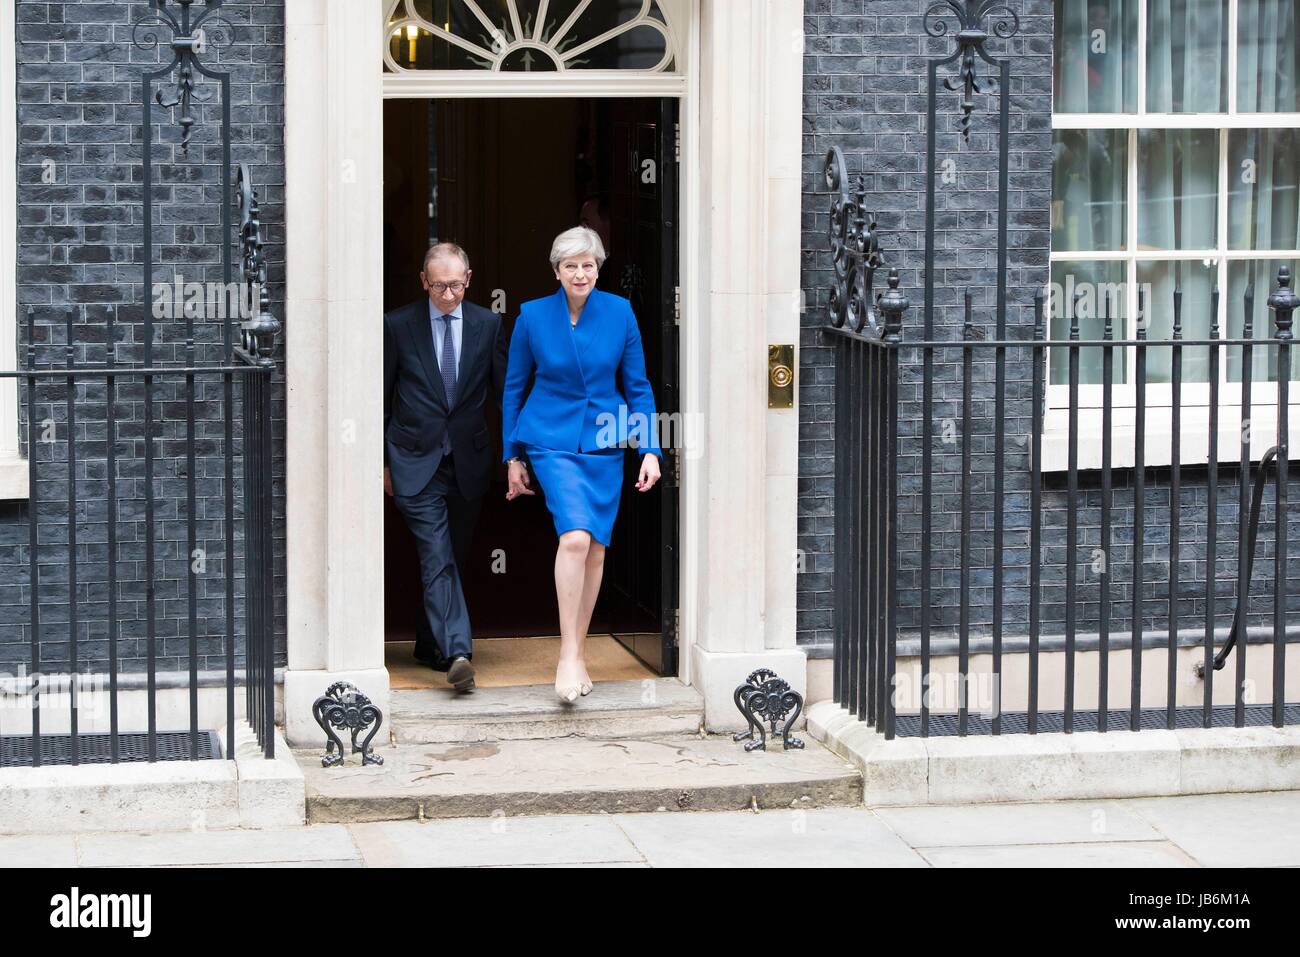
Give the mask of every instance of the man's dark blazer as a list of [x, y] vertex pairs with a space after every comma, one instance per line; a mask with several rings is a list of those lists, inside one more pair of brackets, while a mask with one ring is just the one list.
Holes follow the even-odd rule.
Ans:
[[500, 316], [465, 300], [462, 307], [462, 343], [454, 405], [449, 409], [436, 353], [428, 298], [384, 315], [384, 398], [385, 464], [390, 470], [394, 494], [411, 497], [424, 489], [441, 464], [448, 437], [460, 493], [471, 500], [483, 496], [488, 488], [494, 461], [485, 412], [490, 388], [492, 400], [500, 404], [504, 385], [508, 342]]

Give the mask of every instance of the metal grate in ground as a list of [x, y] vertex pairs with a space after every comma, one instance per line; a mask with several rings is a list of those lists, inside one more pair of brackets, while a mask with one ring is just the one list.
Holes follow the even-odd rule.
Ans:
[[[33, 765], [32, 738], [28, 735], [0, 735], [0, 767], [29, 767]], [[78, 734], [78, 764], [111, 764], [111, 735], [106, 733]], [[72, 765], [72, 738], [70, 734], [42, 734], [40, 740], [42, 766]], [[157, 761], [191, 761], [190, 732], [157, 732]], [[148, 733], [118, 734], [119, 763], [141, 763], [149, 761]], [[207, 730], [197, 733], [198, 760], [214, 760], [222, 757], [219, 735], [214, 731]]]
[[[930, 714], [929, 721], [929, 736], [957, 736], [958, 720], [956, 714]], [[1175, 709], [1175, 730], [1203, 728], [1203, 709], [1197, 705]], [[1244, 708], [1245, 727], [1271, 726], [1272, 722], [1272, 704], [1252, 704]], [[1029, 734], [1029, 714], [1022, 712], [1001, 714], [1001, 734]], [[1042, 733], [1062, 733], [1064, 729], [1064, 711], [1043, 711], [1038, 714], [1037, 732]], [[1142, 709], [1139, 721], [1141, 730], [1162, 730], [1168, 727], [1166, 710], [1162, 708]], [[1099, 710], [1075, 710], [1073, 728], [1074, 732], [1097, 732], [1099, 725]], [[921, 737], [920, 715], [898, 715], [896, 719], [896, 733], [898, 737]], [[1211, 727], [1233, 727], [1235, 723], [1235, 709], [1231, 704], [1212, 707]], [[990, 717], [971, 712], [968, 717], [968, 735], [992, 735], [992, 721]], [[1107, 731], [1123, 731], [1130, 727], [1130, 712], [1126, 709], [1109, 709]], [[1300, 725], [1300, 704], [1284, 705], [1283, 718], [1285, 725]]]

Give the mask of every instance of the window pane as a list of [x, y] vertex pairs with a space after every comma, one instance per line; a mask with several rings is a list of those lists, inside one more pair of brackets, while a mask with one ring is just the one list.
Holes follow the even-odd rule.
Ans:
[[1053, 135], [1053, 179], [1052, 246], [1056, 251], [1119, 251], [1125, 248], [1127, 184], [1127, 132], [1120, 130], [1056, 130]]
[[[1277, 277], [1282, 265], [1288, 265], [1294, 278], [1298, 262], [1281, 260], [1230, 261], [1228, 273], [1227, 327], [1229, 338], [1239, 338], [1244, 336], [1245, 294], [1248, 287], [1253, 285], [1252, 338], [1271, 338], [1274, 333], [1274, 315], [1267, 305], [1268, 298], [1277, 287]], [[1276, 381], [1277, 349], [1260, 347], [1252, 350], [1252, 378], [1254, 382]], [[1242, 348], [1228, 346], [1226, 360], [1229, 381], [1240, 382], [1242, 378]], [[1292, 379], [1300, 378], [1300, 356], [1295, 355], [1298, 350], [1293, 348]]]
[[1228, 0], [1149, 0], [1147, 17], [1147, 46], [1146, 111], [1160, 113], [1183, 112], [1197, 113], [1221, 112], [1227, 109], [1228, 29]]
[[1229, 194], [1229, 242], [1232, 249], [1287, 250], [1300, 249], [1300, 155], [1300, 130], [1234, 130], [1229, 137], [1229, 166], [1231, 187]]
[[1136, 61], [1138, 0], [1097, 0], [1087, 3], [1076, 0], [1055, 0], [1054, 110], [1063, 113], [1133, 113], [1137, 106]]
[[1217, 247], [1218, 171], [1218, 132], [1210, 130], [1151, 130], [1138, 133], [1138, 186], [1139, 191], [1138, 246], [1145, 249], [1208, 249]]
[[[1072, 322], [1077, 318], [1080, 340], [1098, 340], [1104, 338], [1105, 316], [1111, 316], [1113, 339], [1125, 338], [1127, 309], [1124, 283], [1125, 265], [1118, 262], [1057, 261], [1052, 264], [1052, 283], [1048, 299], [1049, 339], [1069, 340]], [[1103, 352], [1100, 348], [1079, 349], [1080, 384], [1098, 384], [1102, 382]], [[1069, 351], [1055, 346], [1050, 351], [1050, 383], [1069, 385]], [[1118, 347], [1114, 353], [1114, 382], [1125, 382], [1125, 351]]]
[[1297, 77], [1300, 73], [1300, 42], [1297, 38], [1296, 0], [1239, 0], [1238, 29], [1237, 106], [1238, 112], [1300, 112], [1300, 94], [1297, 89]]
[[[1173, 338], [1174, 291], [1182, 291], [1181, 323], [1183, 339], [1207, 339], [1211, 328], [1212, 310], [1212, 294], [1216, 284], [1217, 264], [1213, 259], [1175, 262], [1139, 262], [1137, 275], [1148, 318], [1147, 333], [1150, 340], [1168, 340]], [[1183, 348], [1182, 375], [1183, 383], [1209, 382], [1209, 346], [1188, 346]], [[1154, 383], [1172, 382], [1172, 350], [1164, 348], [1147, 349], [1147, 381]]]

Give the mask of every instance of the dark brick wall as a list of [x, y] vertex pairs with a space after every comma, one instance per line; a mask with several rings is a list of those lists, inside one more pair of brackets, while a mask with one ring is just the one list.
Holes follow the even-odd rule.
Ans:
[[[156, 68], [172, 55], [168, 46], [142, 50], [132, 45], [133, 25], [150, 11], [144, 2], [20, 2], [16, 5], [18, 81], [19, 356], [26, 361], [28, 308], [32, 309], [37, 365], [63, 364], [67, 357], [67, 320], [72, 319], [72, 357], [78, 365], [103, 365], [111, 321], [118, 364], [143, 363], [145, 318], [152, 292], [142, 286], [142, 70]], [[233, 162], [247, 162], [260, 195], [270, 269], [271, 309], [284, 319], [283, 3], [227, 2], [221, 12], [234, 25], [233, 42], [203, 56], [210, 68], [231, 71]], [[199, 90], [206, 98], [188, 155], [182, 155], [172, 111], [154, 107], [155, 282], [222, 280], [220, 93], [215, 83], [199, 77]], [[155, 388], [156, 603], [159, 669], [185, 667], [188, 642], [188, 584], [184, 377], [160, 376]], [[104, 669], [107, 658], [107, 442], [105, 386], [101, 379], [78, 384], [75, 428], [78, 639], [81, 669]], [[36, 442], [43, 663], [48, 671], [63, 667], [69, 652], [68, 454], [65, 383], [42, 383], [37, 398], [38, 425], [50, 421], [53, 440]], [[196, 520], [206, 565], [198, 576], [200, 668], [224, 667], [224, 405], [221, 379], [208, 376], [196, 385]], [[121, 380], [116, 403], [120, 646], [124, 669], [140, 670], [145, 656], [143, 386], [139, 378]], [[28, 503], [2, 503], [0, 507], [0, 667], [11, 669], [30, 657]], [[277, 631], [283, 646], [283, 452], [284, 410], [281, 372], [273, 388]], [[163, 320], [154, 325], [154, 364], [175, 365], [185, 362], [185, 323]], [[221, 361], [222, 323], [202, 316], [195, 322], [196, 359], [202, 365]]]
[[[869, 207], [877, 211], [885, 259], [898, 269], [912, 306], [904, 322], [903, 339], [922, 339], [925, 193], [926, 68], [928, 59], [952, 52], [953, 40], [926, 37], [921, 22], [929, 0], [805, 0], [803, 282], [809, 304], [802, 330], [799, 533], [807, 570], [800, 576], [798, 640], [804, 645], [825, 645], [832, 641], [833, 612], [835, 397], [833, 339], [822, 332], [832, 274], [826, 235], [829, 201], [822, 174], [827, 149], [839, 145], [853, 174], [865, 173]], [[918, 623], [920, 552], [929, 549], [933, 564], [932, 621], [939, 634], [955, 631], [960, 604], [961, 381], [960, 350], [936, 355], [933, 536], [925, 543], [920, 537], [920, 350], [903, 349], [900, 385], [900, 626], [909, 631]], [[1033, 335], [1033, 297], [1047, 283], [1050, 248], [1052, 3], [1048, 0], [1011, 0], [1020, 17], [1020, 35], [1009, 41], [989, 41], [991, 53], [1012, 58], [1008, 288], [1008, 334], [1015, 339]], [[997, 99], [978, 95], [970, 142], [960, 139], [960, 93], [939, 88], [938, 161], [953, 160], [957, 183], [938, 185], [934, 331], [939, 339], [960, 338], [963, 292], [973, 294], [975, 338], [993, 338], [996, 273], [997, 177]], [[1006, 428], [1006, 634], [1026, 634], [1028, 604], [1031, 371], [1027, 349], [1009, 353]], [[993, 421], [993, 349], [976, 353], [972, 437], [972, 634], [987, 633], [992, 619]], [[1182, 629], [1203, 628], [1207, 521], [1206, 468], [1183, 469], [1179, 605]], [[1147, 473], [1144, 629], [1168, 627], [1170, 503], [1168, 468]], [[1048, 475], [1043, 498], [1043, 632], [1060, 634], [1065, 616], [1066, 506], [1065, 475]], [[1132, 470], [1117, 472], [1111, 569], [1112, 627], [1117, 632], [1130, 628], [1133, 524]], [[1101, 539], [1099, 473], [1084, 475], [1079, 502], [1079, 630], [1096, 630], [1100, 605], [1100, 578], [1088, 565]], [[1224, 465], [1219, 486], [1217, 594], [1230, 599], [1235, 592], [1237, 525], [1236, 469]], [[1271, 595], [1272, 563], [1271, 506], [1265, 507], [1254, 592]], [[1253, 621], [1263, 622], [1271, 603], [1262, 599], [1252, 605]], [[1231, 612], [1231, 600], [1217, 603], [1221, 626]], [[944, 423], [950, 423], [955, 440], [943, 442]]]

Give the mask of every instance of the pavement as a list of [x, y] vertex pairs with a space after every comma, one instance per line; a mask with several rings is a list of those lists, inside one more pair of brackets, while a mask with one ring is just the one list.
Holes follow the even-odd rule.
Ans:
[[457, 818], [351, 824], [325, 824], [275, 830], [0, 837], [0, 864], [61, 867], [232, 866], [392, 867], [435, 866], [752, 867], [756, 848], [762, 848], [765, 866], [940, 867], [987, 866], [1070, 867], [1300, 867], [1300, 791], [1096, 801], [1021, 804], [874, 808], [846, 807], [758, 811], [685, 812]]

